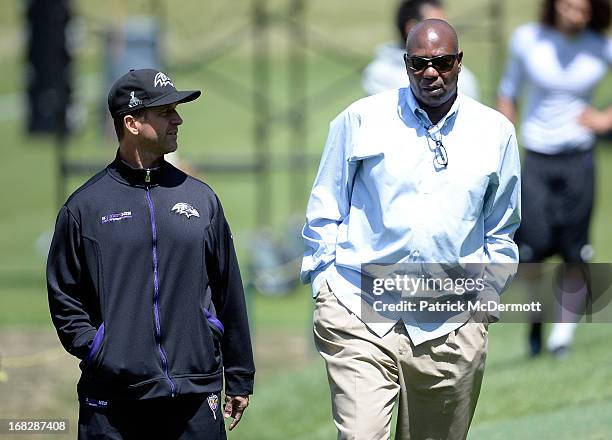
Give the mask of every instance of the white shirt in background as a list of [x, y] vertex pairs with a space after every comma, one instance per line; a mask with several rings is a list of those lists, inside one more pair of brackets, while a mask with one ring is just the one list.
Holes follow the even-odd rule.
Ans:
[[555, 154], [576, 150], [589, 150], [595, 142], [595, 134], [578, 122], [579, 117], [592, 100], [594, 90], [607, 73], [612, 62], [612, 39], [606, 38], [589, 30], [584, 31], [575, 37], [571, 38], [549, 27], [536, 23], [531, 23], [518, 28], [511, 37], [508, 63], [498, 91], [500, 96], [516, 101], [524, 88], [526, 103], [522, 113], [521, 128], [521, 141], [525, 148], [543, 154]]

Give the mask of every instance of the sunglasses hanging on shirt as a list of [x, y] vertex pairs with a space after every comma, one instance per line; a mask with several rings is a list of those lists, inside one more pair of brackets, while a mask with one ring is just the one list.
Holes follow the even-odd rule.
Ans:
[[[437, 167], [442, 168], [446, 168], [448, 165], [448, 157], [446, 149], [443, 144], [441, 136], [440, 134], [440, 139], [436, 139], [429, 131], [430, 127], [428, 128], [424, 127], [427, 135], [428, 143], [430, 149], [434, 154], [434, 162]], [[429, 142], [430, 138], [434, 143], [434, 147], [432, 147]]]
[[434, 159], [439, 166], [446, 168], [448, 164], [448, 158], [446, 150], [441, 140], [435, 140], [436, 147], [434, 150]]

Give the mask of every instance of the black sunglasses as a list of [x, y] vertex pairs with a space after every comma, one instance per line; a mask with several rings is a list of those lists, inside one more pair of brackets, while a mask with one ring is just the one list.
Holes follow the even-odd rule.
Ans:
[[453, 67], [455, 62], [460, 54], [452, 54], [439, 56], [431, 58], [416, 56], [411, 56], [407, 54], [404, 54], [404, 58], [407, 66], [416, 73], [426, 70], [430, 65], [440, 73], [444, 73], [450, 71]]

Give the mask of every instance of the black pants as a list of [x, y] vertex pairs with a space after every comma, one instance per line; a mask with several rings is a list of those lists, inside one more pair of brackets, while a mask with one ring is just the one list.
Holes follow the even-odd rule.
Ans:
[[222, 412], [221, 393], [214, 393], [207, 395], [199, 395], [125, 402], [114, 402], [110, 401], [105, 405], [80, 402], [78, 429], [78, 436], [79, 440], [92, 439], [184, 439], [225, 440], [226, 436]]
[[584, 247], [588, 244], [589, 228], [594, 198], [594, 154], [592, 150], [553, 155], [545, 155], [526, 150], [522, 173], [522, 221], [515, 238], [519, 247], [521, 262], [540, 262], [547, 257], [557, 254], [567, 263], [580, 263], [588, 260], [589, 256]]

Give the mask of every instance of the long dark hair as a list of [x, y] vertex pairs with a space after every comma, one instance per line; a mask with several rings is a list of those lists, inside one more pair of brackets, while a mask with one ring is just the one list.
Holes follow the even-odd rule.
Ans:
[[[605, 34], [606, 29], [610, 26], [611, 14], [610, 0], [590, 0], [591, 12], [591, 18], [586, 27], [593, 31], [601, 34]], [[542, 5], [540, 21], [544, 24], [552, 27], [556, 27], [556, 21], [555, 2], [558, 0], [544, 0]]]

